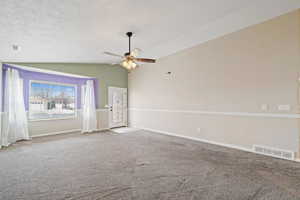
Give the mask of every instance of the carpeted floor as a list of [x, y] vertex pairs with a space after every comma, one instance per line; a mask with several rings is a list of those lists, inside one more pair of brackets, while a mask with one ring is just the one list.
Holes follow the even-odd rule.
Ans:
[[129, 133], [120, 133], [104, 132], [87, 135], [73, 134], [38, 138], [28, 142], [22, 142], [9, 148], [0, 150], [0, 200], [39, 200], [43, 199], [54, 200], [132, 200], [259, 200], [300, 200], [300, 164], [293, 162], [276, 159], [202, 143], [152, 133], [144, 131], [137, 131]]

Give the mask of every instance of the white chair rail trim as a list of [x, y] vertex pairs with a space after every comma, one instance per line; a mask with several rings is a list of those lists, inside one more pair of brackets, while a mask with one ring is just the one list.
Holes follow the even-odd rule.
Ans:
[[133, 108], [129, 108], [129, 111], [151, 112], [159, 112], [178, 113], [193, 114], [212, 115], [234, 116], [251, 117], [258, 117], [277, 118], [283, 118], [296, 119], [300, 119], [300, 114], [293, 114], [275, 113], [261, 113], [241, 112], [226, 112], [212, 111], [194, 110], [196, 111], [190, 110], [178, 110], [172, 109], [174, 110], [168, 109], [155, 109]]

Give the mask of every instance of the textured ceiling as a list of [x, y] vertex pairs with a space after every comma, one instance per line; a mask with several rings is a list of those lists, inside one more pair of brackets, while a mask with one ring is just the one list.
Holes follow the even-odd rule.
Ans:
[[[293, 10], [300, 7], [300, 0], [177, 0], [58, 0], [1, 0], [0, 4], [0, 60], [14, 62], [75, 62], [98, 63], [110, 63], [118, 60], [114, 58], [103, 54], [104, 50], [122, 54], [127, 50], [127, 40], [124, 33], [131, 30], [136, 34], [133, 38], [133, 47], [140, 47], [143, 51], [141, 56], [159, 58], [198, 44], [217, 37], [266, 20]], [[13, 51], [12, 47], [15, 43], [22, 48], [18, 51]]]

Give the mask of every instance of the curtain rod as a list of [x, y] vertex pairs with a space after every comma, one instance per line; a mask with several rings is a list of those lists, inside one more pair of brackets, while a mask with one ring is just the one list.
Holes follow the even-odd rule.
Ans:
[[[21, 68], [19, 69], [24, 70], [36, 72], [45, 73], [57, 75], [68, 76], [76, 78], [90, 79], [94, 79], [95, 77], [84, 76], [75, 74], [68, 73], [62, 72], [51, 70], [42, 69], [34, 67], [24, 66], [25, 65], [11, 64], [7, 64], [3, 63], [2, 65], [13, 66], [11, 67]], [[1, 64], [1, 60], [0, 62]]]

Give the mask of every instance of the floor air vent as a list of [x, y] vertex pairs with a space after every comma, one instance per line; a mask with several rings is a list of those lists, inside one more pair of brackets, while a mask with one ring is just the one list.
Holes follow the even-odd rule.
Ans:
[[270, 147], [266, 147], [258, 145], [253, 145], [253, 148], [254, 152], [261, 154], [283, 159], [294, 160], [294, 152], [290, 151], [283, 150], [271, 148]]

